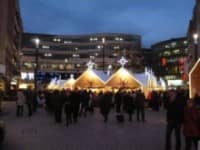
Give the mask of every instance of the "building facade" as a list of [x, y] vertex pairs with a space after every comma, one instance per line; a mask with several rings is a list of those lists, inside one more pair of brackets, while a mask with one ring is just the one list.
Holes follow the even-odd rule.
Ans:
[[4, 89], [3, 90], [11, 88], [11, 84], [16, 84], [16, 76], [18, 76], [20, 72], [19, 57], [19, 51], [21, 40], [21, 34], [23, 30], [22, 25], [22, 21], [20, 15], [20, 11], [19, 4], [18, 0], [1, 0], [0, 3], [0, 54], [0, 89]]
[[183, 86], [187, 81], [188, 79], [186, 71], [186, 66], [188, 54], [188, 43], [187, 38], [183, 37], [181, 38], [177, 38], [164, 41], [155, 44], [151, 46], [153, 53], [152, 67], [156, 76], [161, 77], [165, 80], [169, 88], [170, 87]]
[[[187, 35], [189, 44], [189, 48], [188, 63], [188, 71], [190, 71], [193, 66], [200, 56], [200, 1], [198, 0], [196, 0], [196, 3], [193, 10], [193, 14], [192, 18], [189, 23], [188, 31]], [[194, 34], [197, 34], [198, 36], [197, 43], [195, 44]]]
[[143, 48], [142, 50], [142, 54], [144, 59], [143, 60], [144, 66], [148, 68], [152, 68], [153, 66], [153, 62], [154, 64], [153, 59], [153, 53], [152, 49], [148, 48]]
[[139, 35], [135, 35], [112, 33], [102, 33], [83, 35], [74, 35], [70, 36], [66, 35], [52, 35], [40, 34], [24, 33], [22, 37], [22, 46], [21, 53], [22, 51], [21, 62], [21, 70], [23, 78], [31, 78], [35, 75], [33, 75], [35, 60], [35, 56], [36, 46], [33, 40], [35, 37], [40, 39], [39, 49], [38, 66], [38, 72], [39, 79], [49, 79], [55, 76], [61, 76], [61, 78], [69, 78], [70, 74], [74, 74], [76, 76], [80, 75], [87, 67], [87, 62], [91, 59], [95, 64], [95, 68], [99, 70], [104, 70], [105, 72], [109, 69], [110, 70], [115, 70], [119, 68], [121, 64], [118, 64], [118, 61], [121, 56], [125, 56], [129, 61], [126, 67], [130, 69], [135, 72], [143, 70], [142, 59], [142, 53], [140, 52], [141, 46], [141, 38]]

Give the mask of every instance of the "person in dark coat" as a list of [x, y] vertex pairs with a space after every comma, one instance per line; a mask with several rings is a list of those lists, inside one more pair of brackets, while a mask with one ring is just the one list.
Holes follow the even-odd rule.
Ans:
[[80, 94], [78, 90], [76, 88], [70, 95], [71, 103], [72, 113], [73, 121], [75, 124], [78, 120], [78, 116], [80, 107], [80, 101], [81, 97], [80, 99]]
[[144, 110], [145, 104], [145, 98], [144, 93], [143, 93], [139, 90], [136, 95], [136, 107], [137, 117], [137, 121], [143, 120], [141, 121], [145, 122], [145, 114]]
[[66, 91], [65, 100], [64, 109], [66, 121], [66, 126], [68, 126], [72, 121], [72, 113], [71, 102], [70, 95], [70, 91]]
[[132, 119], [132, 115], [134, 111], [134, 100], [132, 96], [131, 97], [130, 93], [125, 93], [124, 96], [124, 108], [127, 113], [128, 113], [129, 117], [129, 120], [131, 123]]
[[108, 121], [108, 117], [110, 110], [112, 106], [112, 93], [106, 92], [108, 93], [104, 93], [100, 99], [100, 111], [102, 115], [104, 118], [104, 122], [107, 122]]
[[89, 112], [89, 101], [90, 97], [89, 99], [89, 93], [86, 91], [82, 91], [81, 94], [81, 113], [83, 113], [83, 116], [86, 117], [87, 115], [88, 110]]
[[152, 109], [155, 111], [159, 111], [159, 100], [160, 100], [158, 92], [154, 91], [152, 93]]
[[181, 148], [181, 126], [183, 122], [184, 114], [184, 105], [183, 105], [180, 93], [176, 91], [171, 91], [170, 90], [169, 97], [168, 101], [166, 105], [167, 113], [167, 121], [166, 138], [166, 147], [165, 145], [166, 150], [171, 150], [171, 135], [174, 129], [175, 133], [176, 145], [176, 150], [180, 150]]
[[200, 119], [200, 114], [197, 108], [195, 108], [192, 100], [188, 100], [187, 105], [185, 109], [184, 115], [183, 132], [183, 133], [185, 137], [185, 150], [190, 150], [192, 146], [192, 143], [194, 143], [195, 150], [197, 150], [198, 146], [198, 141], [200, 133], [199, 123]]
[[115, 99], [116, 111], [117, 113], [121, 113], [122, 101], [123, 101], [122, 98], [122, 93], [120, 89], [119, 90], [115, 95]]
[[26, 98], [24, 99], [26, 99], [26, 103], [28, 111], [28, 116], [32, 116], [33, 110], [33, 104], [35, 100], [35, 95], [33, 91], [32, 91], [29, 87], [25, 93]]
[[62, 111], [64, 100], [64, 96], [63, 92], [60, 92], [57, 90], [53, 92], [53, 96], [54, 108], [54, 112], [55, 122], [57, 123], [61, 123], [62, 121]]

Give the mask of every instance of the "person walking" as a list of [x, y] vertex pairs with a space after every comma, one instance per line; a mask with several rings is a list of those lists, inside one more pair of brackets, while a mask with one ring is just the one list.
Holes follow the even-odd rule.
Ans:
[[128, 92], [124, 93], [124, 108], [127, 113], [128, 113], [129, 118], [129, 122], [133, 121], [132, 120], [132, 115], [134, 111], [134, 100], [132, 96], [131, 97], [131, 93], [126, 93]]
[[69, 125], [72, 121], [72, 113], [71, 102], [70, 95], [70, 91], [66, 91], [65, 100], [64, 109], [66, 121], [66, 126], [70, 126]]
[[199, 118], [200, 114], [199, 111], [195, 107], [192, 100], [188, 100], [187, 105], [185, 109], [184, 115], [183, 132], [183, 133], [185, 137], [185, 150], [190, 150], [192, 146], [192, 142], [194, 144], [195, 150], [197, 150], [198, 146], [198, 139], [200, 134], [200, 130], [199, 126], [200, 116]]
[[100, 111], [102, 115], [104, 118], [104, 119], [105, 124], [108, 120], [108, 117], [110, 110], [112, 106], [112, 102], [111, 104], [112, 98], [112, 93], [108, 92], [106, 93], [104, 93], [100, 99]]
[[166, 121], [167, 119], [166, 136], [166, 142], [165, 149], [167, 150], [171, 150], [171, 135], [173, 131], [175, 131], [175, 135], [176, 143], [175, 148], [176, 150], [180, 150], [181, 148], [181, 126], [183, 122], [184, 112], [183, 114], [184, 105], [182, 105], [180, 93], [177, 92], [177, 91], [172, 90], [169, 94], [169, 98], [167, 104], [166, 103], [167, 114]]
[[16, 112], [16, 116], [23, 116], [24, 105], [25, 101], [25, 97], [23, 91], [19, 90], [17, 92], [17, 98], [16, 103], [17, 107]]
[[136, 106], [137, 120], [138, 122], [142, 120], [143, 122], [147, 121], [145, 119], [145, 114], [144, 110], [145, 104], [145, 99], [144, 92], [143, 94], [141, 90], [139, 90], [136, 95]]

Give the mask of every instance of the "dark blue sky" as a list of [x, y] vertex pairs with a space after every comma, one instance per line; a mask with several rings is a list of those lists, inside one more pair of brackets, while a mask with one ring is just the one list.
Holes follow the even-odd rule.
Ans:
[[102, 32], [114, 32], [129, 33], [138, 34], [142, 36], [143, 46], [148, 47], [156, 42], [167, 39], [186, 35], [187, 30], [189, 22], [192, 16], [192, 13], [195, 2], [195, 0], [20, 0], [21, 6], [21, 12], [23, 20], [24, 30], [27, 32], [48, 33], [55, 34], [80, 34]]

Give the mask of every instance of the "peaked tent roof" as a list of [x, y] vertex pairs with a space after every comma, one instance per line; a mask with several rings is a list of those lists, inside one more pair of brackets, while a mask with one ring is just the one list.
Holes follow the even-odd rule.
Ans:
[[72, 89], [73, 89], [74, 85], [76, 81], [74, 78], [71, 78], [69, 79], [64, 83], [63, 88], [65, 89], [69, 89], [67, 88]]
[[131, 73], [126, 69], [123, 67], [122, 67], [117, 71], [107, 80], [106, 85], [109, 86], [116, 88], [120, 88], [124, 87], [129, 88], [137, 88], [142, 86], [142, 83], [133, 76], [132, 73]]
[[87, 69], [87, 70], [83, 72], [81, 76], [77, 79], [74, 85], [76, 86], [74, 87], [87, 88], [99, 88], [104, 87], [105, 83], [105, 81], [110, 77], [108, 76], [102, 71], [100, 71], [92, 69]]

